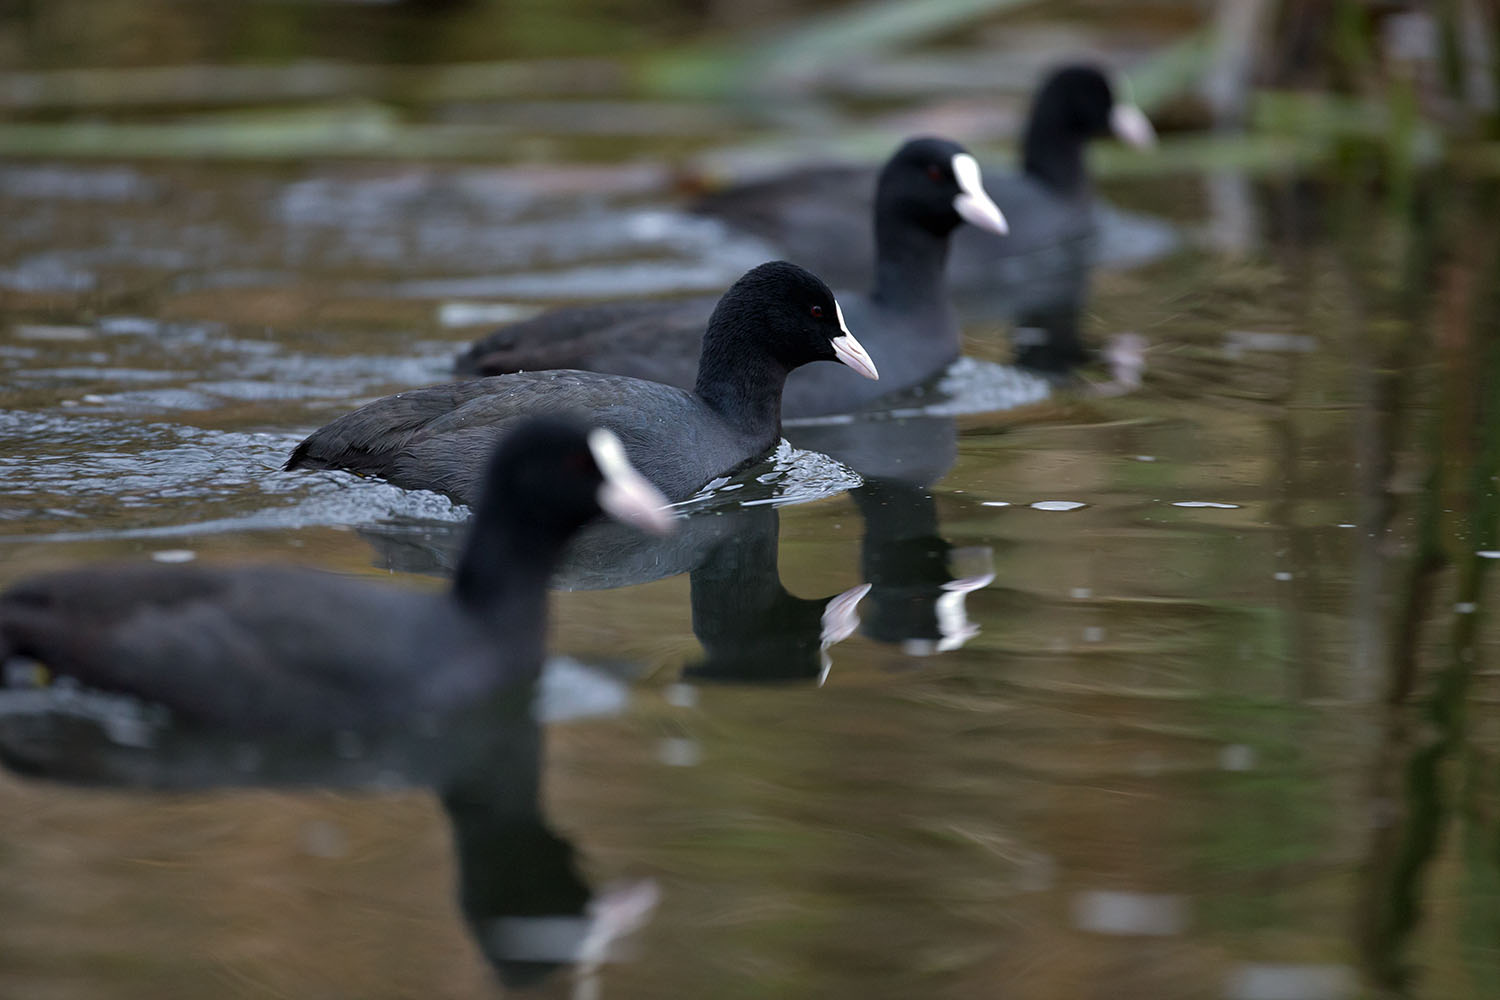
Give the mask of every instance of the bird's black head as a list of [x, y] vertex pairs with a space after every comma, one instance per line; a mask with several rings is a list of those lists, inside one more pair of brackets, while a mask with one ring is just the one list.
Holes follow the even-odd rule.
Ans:
[[1037, 92], [1034, 104], [1037, 114], [1046, 113], [1060, 130], [1084, 139], [1104, 137], [1111, 133], [1110, 117], [1115, 101], [1109, 81], [1098, 68], [1087, 65], [1073, 65], [1057, 69], [1044, 82]]
[[700, 387], [704, 371], [733, 364], [732, 353], [743, 348], [741, 337], [761, 346], [787, 370], [821, 359], [841, 362], [870, 379], [879, 378], [874, 363], [844, 323], [842, 312], [829, 286], [807, 270], [782, 260], [758, 265], [739, 279], [721, 298], [710, 320], [700, 367]]
[[1057, 69], [1048, 76], [1036, 93], [1023, 142], [1023, 167], [1027, 174], [1062, 194], [1071, 194], [1087, 189], [1083, 147], [1093, 139], [1113, 135], [1134, 146], [1145, 147], [1155, 143], [1155, 132], [1146, 116], [1114, 90], [1104, 72], [1092, 65], [1071, 65]]
[[1033, 120], [1044, 119], [1048, 131], [1082, 140], [1113, 136], [1137, 147], [1150, 146], [1156, 137], [1149, 121], [1140, 110], [1115, 91], [1105, 73], [1096, 66], [1081, 64], [1061, 67], [1050, 74], [1038, 90], [1033, 107]]
[[1003, 234], [1007, 228], [1003, 216], [983, 187], [978, 163], [963, 146], [945, 139], [928, 137], [909, 140], [900, 147], [887, 162], [880, 173], [876, 191], [876, 219], [897, 219], [939, 236], [945, 236], [965, 221], [983, 229]]
[[546, 417], [532, 420], [507, 433], [491, 457], [477, 518], [502, 516], [515, 520], [524, 531], [565, 539], [600, 513], [659, 535], [671, 529], [671, 516], [664, 509], [667, 500], [632, 467], [618, 438], [607, 430], [569, 419]]

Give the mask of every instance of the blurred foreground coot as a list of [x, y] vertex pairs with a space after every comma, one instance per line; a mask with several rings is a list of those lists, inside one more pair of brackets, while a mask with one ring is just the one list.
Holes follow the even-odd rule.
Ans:
[[[845, 314], [884, 376], [876, 385], [839, 369], [821, 365], [796, 372], [787, 381], [782, 408], [788, 418], [852, 411], [890, 394], [918, 385], [945, 369], [961, 352], [961, 331], [949, 303], [943, 279], [950, 235], [965, 222], [998, 240], [1006, 229], [1005, 220], [986, 192], [976, 160], [961, 146], [945, 139], [925, 138], [905, 142], [881, 170], [873, 207], [875, 255], [851, 278], [840, 257], [870, 243], [871, 207], [861, 204], [854, 242], [815, 251], [800, 246], [790, 257], [800, 263], [818, 260], [841, 273], [840, 283], [871, 288], [869, 295], [839, 293]], [[475, 343], [455, 361], [459, 372], [487, 374], [567, 368], [646, 378], [683, 387], [691, 386], [712, 302], [697, 298], [672, 302], [626, 302], [559, 310], [501, 329]], [[789, 209], [812, 232], [821, 232], [830, 206], [816, 197], [798, 198]], [[848, 199], [842, 195], [830, 204], [840, 209]]]
[[731, 474], [771, 451], [780, 440], [782, 393], [790, 371], [817, 360], [839, 361], [870, 381], [880, 377], [869, 356], [849, 330], [832, 292], [821, 280], [800, 267], [778, 261], [757, 266], [737, 281], [719, 301], [710, 318], [692, 391], [635, 377], [569, 370], [527, 372], [417, 389], [376, 400], [314, 432], [295, 449], [285, 468], [332, 468], [379, 476], [401, 487], [434, 490], [471, 504], [479, 490], [483, 458], [498, 435], [530, 414], [577, 413], [619, 435], [633, 464], [674, 502], [689, 498], [710, 480]]
[[548, 578], [569, 537], [601, 512], [654, 532], [671, 530], [664, 498], [629, 465], [618, 439], [606, 430], [554, 419], [527, 421], [494, 450], [483, 476], [485, 491], [452, 584], [444, 593], [419, 593], [311, 570], [271, 567], [128, 566], [74, 569], [22, 580], [0, 595], [0, 659], [8, 684], [31, 676], [68, 677], [93, 689], [132, 695], [167, 707], [178, 720], [249, 731], [355, 729], [451, 710], [517, 682], [533, 680], [542, 663]]

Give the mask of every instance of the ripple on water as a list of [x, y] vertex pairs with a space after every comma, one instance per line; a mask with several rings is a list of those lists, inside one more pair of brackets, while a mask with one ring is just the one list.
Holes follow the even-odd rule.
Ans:
[[41, 166], [10, 164], [0, 169], [0, 197], [15, 198], [34, 202], [48, 200], [84, 202], [120, 202], [149, 199], [159, 190], [157, 184], [131, 169], [120, 167], [95, 168], [83, 167], [68, 167], [52, 164]]
[[[281, 465], [300, 438], [299, 434], [228, 432], [162, 423], [141, 424], [92, 416], [0, 411], [0, 443], [8, 444], [0, 461], [0, 474], [9, 506], [47, 513], [52, 520], [88, 518], [89, 526], [23, 536], [30, 541], [138, 537], [171, 537], [223, 531], [367, 524], [395, 517], [421, 521], [462, 521], [470, 510], [435, 492], [405, 489], [340, 471], [282, 472]], [[767, 460], [677, 506], [684, 512], [708, 511], [730, 505], [783, 505], [808, 502], [836, 495], [861, 484], [859, 476], [830, 457], [782, 443]], [[18, 541], [22, 534], [0, 535]]]
[[[75, 344], [52, 351], [63, 364], [14, 370], [10, 377], [30, 387], [53, 387], [65, 407], [87, 406], [89, 413], [141, 415], [212, 411], [229, 404], [358, 399], [397, 386], [423, 384], [445, 379], [450, 373], [452, 344], [417, 340], [402, 354], [319, 355], [295, 351], [271, 338], [231, 337], [221, 324], [162, 323], [130, 317], [103, 320], [95, 327], [67, 328], [83, 340], [91, 340], [105, 349], [81, 354]], [[87, 388], [86, 395], [74, 396], [78, 388]]]
[[731, 478], [716, 480], [695, 496], [673, 506], [678, 510], [687, 513], [721, 509], [727, 506], [783, 506], [814, 501], [834, 496], [863, 485], [863, 479], [849, 467], [825, 454], [798, 448], [783, 439], [771, 456]]
[[0, 269], [0, 287], [22, 292], [84, 292], [92, 290], [97, 284], [96, 274], [71, 265], [59, 254], [39, 254], [20, 260], [13, 267]]
[[228, 432], [162, 423], [137, 423], [92, 416], [0, 411], [0, 479], [8, 507], [31, 510], [33, 533], [40, 522], [86, 518], [89, 526], [45, 533], [0, 534], [8, 540], [38, 541], [130, 537], [164, 537], [222, 531], [366, 523], [393, 516], [438, 520], [462, 520], [469, 510], [435, 493], [408, 490], [341, 472], [284, 472], [279, 468], [300, 438], [300, 434]]

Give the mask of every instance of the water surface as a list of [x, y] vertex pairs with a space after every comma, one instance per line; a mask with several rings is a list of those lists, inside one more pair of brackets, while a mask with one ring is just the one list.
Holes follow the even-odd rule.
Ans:
[[[1329, 172], [1244, 184], [1254, 226], [1234, 252], [1206, 248], [1219, 178], [1189, 176], [1108, 188], [1112, 201], [1179, 227], [1178, 253], [1097, 274], [1080, 322], [1091, 344], [1144, 370], [1140, 387], [1102, 364], [1061, 386], [991, 367], [1011, 355], [1005, 322], [981, 315], [948, 397], [919, 400], [890, 419], [788, 428], [793, 442], [839, 460], [784, 458], [697, 503], [670, 549], [600, 543], [560, 581], [540, 723], [520, 703], [485, 707], [467, 726], [372, 744], [249, 748], [69, 692], [52, 693], [68, 739], [33, 761], [68, 782], [0, 776], [0, 993], [9, 996], [485, 996], [534, 978], [545, 996], [595, 988], [612, 997], [1220, 997], [1489, 996], [1497, 978], [1494, 628], [1483, 573], [1495, 556], [1495, 237], [1479, 225], [1491, 196], [1445, 177], [1405, 208]], [[170, 166], [36, 162], [1, 165], [0, 581], [89, 559], [285, 560], [431, 588], [467, 512], [442, 498], [341, 475], [278, 472], [299, 435], [367, 398], [445, 377], [448, 360], [486, 321], [558, 302], [720, 288], [762, 252], [682, 213], [667, 169], [633, 152], [616, 162], [542, 171], [477, 165]], [[583, 914], [632, 942], [618, 963], [547, 971], [549, 952], [580, 942]], [[11, 700], [0, 720], [36, 708]]]

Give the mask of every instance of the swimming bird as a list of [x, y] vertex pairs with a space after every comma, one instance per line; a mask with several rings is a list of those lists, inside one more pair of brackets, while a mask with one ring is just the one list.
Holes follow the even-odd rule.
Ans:
[[[830, 366], [808, 367], [789, 376], [781, 406], [789, 418], [851, 411], [923, 382], [945, 369], [961, 352], [961, 331], [948, 302], [943, 276], [950, 235], [965, 222], [999, 238], [1007, 224], [987, 193], [976, 161], [962, 146], [944, 139], [924, 138], [905, 142], [882, 168], [873, 205], [874, 262], [867, 257], [856, 283], [870, 289], [867, 295], [839, 293], [845, 314], [884, 376], [877, 385]], [[711, 303], [697, 298], [672, 302], [624, 302], [559, 310], [504, 328], [473, 344], [455, 363], [459, 372], [491, 373], [567, 368], [643, 377], [684, 387], [691, 385]], [[841, 252], [858, 252], [857, 244], [869, 244], [872, 210], [862, 206], [855, 236], [842, 247], [811, 255], [802, 247], [794, 258], [818, 256], [834, 267]], [[800, 223], [815, 233], [824, 224], [825, 205], [810, 196], [795, 203]]]
[[285, 468], [329, 468], [379, 476], [401, 487], [436, 490], [468, 504], [477, 495], [483, 456], [498, 436], [527, 415], [549, 412], [577, 413], [619, 435], [632, 463], [673, 502], [687, 499], [714, 478], [729, 475], [768, 454], [780, 440], [783, 387], [791, 370], [818, 360], [838, 361], [869, 381], [880, 377], [868, 353], [850, 331], [833, 293], [809, 271], [777, 260], [751, 269], [723, 295], [709, 318], [692, 390], [623, 375], [570, 370], [530, 371], [418, 389], [379, 399], [331, 422], [297, 445]]
[[[1081, 264], [1075, 252], [1092, 245], [1098, 224], [1085, 156], [1088, 142], [1111, 135], [1137, 148], [1154, 145], [1156, 134], [1144, 112], [1117, 93], [1105, 71], [1090, 64], [1061, 66], [1046, 77], [1034, 96], [1022, 138], [1020, 173], [998, 166], [984, 168], [985, 186], [1009, 224], [1005, 235], [966, 227], [955, 233], [948, 275], [949, 288], [996, 294], [1001, 288], [1025, 295], [1025, 284]], [[693, 208], [697, 213], [717, 218], [740, 231], [762, 238], [784, 256], [810, 267], [836, 286], [865, 279], [881, 251], [870, 239], [868, 221], [871, 203], [879, 204], [878, 177], [871, 168], [859, 166], [826, 166], [793, 170], [765, 180], [734, 186], [705, 196]]]
[[521, 424], [493, 451], [482, 476], [484, 490], [462, 559], [446, 592], [421, 593], [301, 568], [132, 565], [76, 568], [22, 580], [0, 594], [0, 664], [9, 683], [26, 674], [71, 678], [88, 688], [137, 697], [167, 707], [174, 719], [252, 732], [350, 729], [387, 724], [468, 704], [514, 683], [533, 680], [542, 663], [548, 574], [570, 536], [601, 512], [650, 531], [666, 532], [673, 523], [662, 496], [629, 465], [618, 438], [601, 428], [546, 418]]

